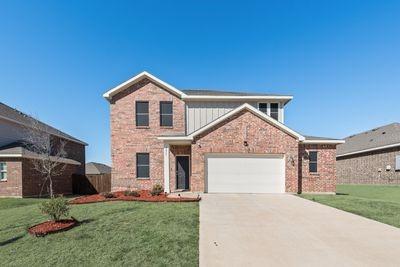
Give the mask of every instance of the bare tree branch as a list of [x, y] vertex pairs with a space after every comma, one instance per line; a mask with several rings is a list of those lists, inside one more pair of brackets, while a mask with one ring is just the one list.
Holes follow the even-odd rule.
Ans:
[[63, 163], [61, 159], [66, 158], [67, 154], [65, 149], [67, 142], [66, 140], [54, 136], [49, 133], [49, 127], [32, 118], [30, 124], [25, 127], [26, 134], [24, 142], [27, 149], [31, 152], [35, 154], [35, 156], [32, 160], [34, 169], [41, 175], [44, 181], [40, 193], [41, 196], [44, 186], [48, 184], [48, 192], [50, 197], [54, 197], [53, 178], [62, 174], [68, 164]]

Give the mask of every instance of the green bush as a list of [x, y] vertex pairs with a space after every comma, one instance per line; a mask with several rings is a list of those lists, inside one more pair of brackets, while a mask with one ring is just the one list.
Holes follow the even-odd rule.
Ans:
[[40, 209], [42, 213], [47, 215], [54, 221], [58, 221], [62, 218], [60, 217], [64, 217], [68, 216], [70, 208], [68, 205], [68, 200], [65, 198], [61, 196], [57, 197], [54, 197], [49, 200], [44, 202], [40, 204]]
[[106, 198], [114, 198], [115, 196], [113, 193], [109, 192], [104, 192], [100, 193], [100, 195]]
[[151, 193], [152, 196], [156, 196], [160, 195], [163, 191], [163, 189], [162, 185], [158, 184], [155, 184], [152, 189], [150, 193]]
[[137, 191], [133, 190], [134, 191], [129, 190], [125, 190], [127, 191], [124, 191], [124, 195], [127, 196], [139, 197], [140, 195], [141, 194]]

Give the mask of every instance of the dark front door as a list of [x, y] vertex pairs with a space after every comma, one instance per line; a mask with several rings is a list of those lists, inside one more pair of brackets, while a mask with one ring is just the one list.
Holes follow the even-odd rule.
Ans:
[[176, 173], [177, 189], [189, 190], [189, 156], [177, 156], [176, 159]]

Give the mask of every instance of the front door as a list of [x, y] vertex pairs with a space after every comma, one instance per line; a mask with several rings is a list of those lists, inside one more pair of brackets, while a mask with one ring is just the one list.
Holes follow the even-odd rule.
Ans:
[[177, 189], [184, 190], [189, 190], [189, 156], [177, 156], [176, 159], [176, 173]]

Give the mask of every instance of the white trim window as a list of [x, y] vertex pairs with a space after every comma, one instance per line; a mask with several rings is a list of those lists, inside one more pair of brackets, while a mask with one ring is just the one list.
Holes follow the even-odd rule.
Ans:
[[395, 160], [395, 169], [396, 171], [400, 171], [400, 155], [396, 155]]
[[259, 111], [263, 112], [264, 114], [269, 115], [268, 112], [268, 103], [258, 103], [258, 107]]
[[7, 163], [3, 162], [0, 162], [0, 181], [7, 181]]
[[270, 116], [276, 120], [279, 120], [279, 103], [271, 103], [270, 106]]

